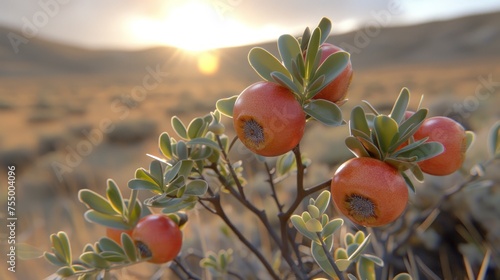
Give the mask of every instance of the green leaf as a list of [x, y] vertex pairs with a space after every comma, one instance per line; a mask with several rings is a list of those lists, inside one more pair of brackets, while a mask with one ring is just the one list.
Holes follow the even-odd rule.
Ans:
[[162, 212], [167, 214], [170, 213], [178, 212], [178, 211], [191, 209], [196, 205], [197, 201], [197, 197], [193, 196], [191, 196], [187, 198], [172, 198], [168, 200], [164, 201], [158, 203], [158, 206], [163, 208]]
[[424, 175], [420, 167], [416, 164], [411, 167], [410, 170], [414, 176], [419, 182], [423, 182], [424, 180]]
[[86, 264], [92, 267], [100, 268], [104, 269], [109, 267], [110, 265], [108, 261], [107, 261], [98, 254], [93, 252], [86, 252], [81, 255], [80, 256], [80, 260]]
[[343, 220], [339, 218], [337, 219], [332, 220], [325, 225], [321, 233], [322, 238], [323, 237], [327, 237], [331, 235], [343, 225]]
[[182, 121], [176, 116], [173, 116], [171, 120], [171, 124], [176, 133], [181, 137], [181, 138], [186, 139], [188, 138], [186, 128]]
[[340, 271], [346, 271], [349, 267], [351, 264], [353, 262], [346, 259], [339, 259], [335, 261], [335, 263]]
[[365, 235], [363, 231], [360, 231], [356, 232], [356, 233], [354, 237], [354, 242], [358, 244], [361, 244], [365, 239]]
[[292, 216], [290, 219], [290, 220], [294, 226], [301, 234], [310, 239], [314, 241], [319, 242], [317, 235], [307, 229], [306, 224], [300, 215], [293, 215]]
[[158, 194], [162, 192], [162, 190], [156, 183], [152, 183], [152, 182], [140, 179], [131, 179], [128, 183], [128, 187], [133, 190], [148, 190]]
[[187, 142], [188, 145], [192, 147], [192, 146], [197, 145], [204, 145], [213, 149], [220, 151], [220, 149], [219, 145], [215, 142], [207, 138], [196, 138]]
[[[103, 252], [104, 251], [113, 252], [118, 253], [124, 255], [125, 253], [122, 247], [117, 243], [113, 240], [109, 238], [105, 237], [104, 237], [99, 240], [99, 245]], [[123, 233], [121, 234], [125, 234], [127, 233]]]
[[466, 134], [466, 150], [468, 150], [470, 146], [471, 146], [475, 139], [475, 133], [471, 131], [467, 131], [465, 132]]
[[383, 267], [384, 265], [384, 261], [380, 258], [374, 255], [368, 254], [364, 254], [360, 257], [363, 258], [364, 258], [370, 261], [376, 265], [380, 267]]
[[428, 111], [427, 109], [420, 109], [416, 112], [405, 121], [403, 121], [399, 127], [400, 136], [401, 135], [406, 135], [410, 128], [416, 131], [416, 130], [425, 119], [427, 115]]
[[162, 186], [164, 185], [163, 176], [164, 170], [161, 162], [157, 160], [153, 160], [150, 164], [150, 166], [149, 173], [150, 173], [152, 178], [157, 182], [158, 186]]
[[321, 31], [321, 35], [320, 44], [324, 43], [327, 39], [330, 34], [332, 25], [331, 21], [327, 17], [323, 17], [318, 25], [318, 27]]
[[[323, 227], [320, 221], [319, 221], [315, 218], [313, 218], [311, 219], [305, 223], [306, 229], [310, 232], [321, 232], [323, 229]], [[314, 205], [310, 205], [308, 206], [312, 206]]]
[[332, 82], [335, 78], [341, 74], [347, 66], [350, 59], [350, 55], [346, 52], [337, 52], [328, 56], [318, 68], [311, 80], [312, 80], [314, 84], [314, 81], [324, 75], [324, 81], [322, 86], [318, 88], [311, 92], [311, 95], [308, 95], [307, 98], [311, 98], [322, 89]]
[[278, 176], [281, 176], [286, 174], [296, 167], [296, 163], [295, 158], [293, 152], [288, 152], [284, 154], [280, 156], [279, 156], [276, 162], [276, 169]]
[[308, 205], [307, 207], [308, 211], [313, 219], [317, 219], [319, 218], [321, 214], [318, 208], [314, 205]]
[[367, 280], [376, 280], [375, 267], [374, 263], [369, 260], [362, 257], [359, 260], [356, 265], [357, 270], [357, 274], [360, 279]]
[[393, 119], [387, 116], [383, 115], [375, 116], [374, 124], [374, 128], [376, 137], [379, 144], [380, 149], [383, 154], [387, 153], [395, 136], [397, 135], [398, 131], [398, 126], [397, 122]]
[[66, 265], [66, 262], [58, 258], [55, 254], [48, 252], [44, 252], [44, 254], [43, 255], [46, 260], [56, 266], [60, 266], [59, 267]]
[[114, 181], [110, 179], [107, 180], [107, 185], [106, 194], [109, 201], [112, 207], [119, 213], [123, 213], [125, 208], [125, 205], [120, 190]]
[[349, 123], [351, 131], [351, 135], [352, 134], [352, 130], [356, 130], [361, 132], [367, 136], [369, 139], [370, 133], [371, 135], [370, 129], [367, 122], [365, 113], [362, 107], [358, 105], [359, 106], [356, 106], [352, 109]]
[[410, 150], [408, 150], [401, 152], [395, 153], [395, 156], [397, 153], [397, 157], [402, 158], [408, 158], [417, 157], [416, 161], [418, 162], [427, 159], [431, 158], [440, 154], [444, 151], [444, 147], [441, 143], [437, 142], [426, 142]]
[[399, 273], [401, 274], [397, 274], [393, 279], [394, 280], [413, 280], [413, 278], [407, 273]]
[[281, 85], [282, 86], [287, 88], [291, 90], [292, 92], [296, 94], [300, 94], [302, 92], [292, 80], [291, 78], [284, 74], [280, 72], [275, 71], [270, 74], [270, 75], [273, 81]]
[[216, 103], [216, 105], [217, 111], [226, 116], [232, 118], [234, 105], [238, 97], [238, 95], [234, 95], [234, 96], [227, 98], [219, 99]]
[[331, 277], [335, 279], [337, 275], [336, 275], [335, 271], [329, 261], [324, 250], [323, 251], [322, 245], [317, 243], [318, 242], [312, 242], [311, 245], [311, 254], [313, 257], [315, 261], [325, 273], [326, 273]]
[[89, 208], [102, 213], [107, 214], [113, 215], [117, 214], [116, 210], [112, 207], [110, 203], [102, 196], [91, 190], [87, 189], [81, 189], [78, 194], [79, 199], [82, 203], [86, 204]]
[[346, 250], [344, 248], [340, 247], [335, 250], [334, 255], [335, 260], [343, 259], [347, 260], [348, 259], [348, 255]]
[[276, 71], [281, 73], [291, 79], [292, 77], [288, 70], [281, 63], [278, 59], [266, 50], [262, 48], [258, 47], [253, 47], [250, 51], [248, 55], [249, 62], [252, 67], [258, 74], [262, 78], [267, 81], [273, 81], [271, 74]]
[[184, 160], [188, 158], [188, 149], [186, 144], [187, 143], [183, 141], [179, 141], [176, 146], [176, 152], [179, 159], [180, 160]]
[[192, 171], [192, 169], [194, 165], [194, 161], [190, 160], [184, 160], [179, 163], [181, 163], [180, 166], [177, 176], [181, 176], [185, 178], [188, 178]]
[[201, 169], [203, 168], [203, 162], [202, 160], [206, 159], [210, 157], [214, 151], [212, 148], [204, 146], [199, 147], [191, 151], [190, 158], [193, 160], [197, 161], [201, 161]]
[[320, 57], [318, 56], [320, 44], [321, 36], [321, 31], [319, 28], [315, 28], [310, 38], [306, 53], [305, 66], [305, 74], [306, 72], [305, 78], [310, 80], [313, 76]]
[[295, 37], [286, 33], [278, 38], [278, 49], [282, 60], [284, 65], [290, 73], [293, 72], [292, 62], [298, 55], [302, 55], [302, 51], [301, 51], [299, 43]]
[[357, 157], [370, 157], [370, 155], [368, 152], [358, 139], [352, 136], [348, 136], [345, 140], [345, 143], [348, 149]]
[[323, 214], [327, 209], [329, 205], [331, 197], [331, 193], [329, 191], [325, 190], [319, 194], [314, 204], [319, 210], [320, 214]]
[[159, 146], [160, 150], [164, 156], [168, 159], [172, 159], [173, 157], [171, 142], [170, 137], [167, 132], [164, 132], [160, 135], [159, 140]]
[[412, 191], [414, 194], [416, 191], [416, 190], [411, 180], [405, 173], [401, 172], [400, 174], [402, 175], [407, 185]]
[[203, 130], [203, 125], [204, 127], [205, 123], [203, 119], [198, 117], [198, 118], [193, 119], [189, 124], [187, 130], [187, 134], [189, 139], [192, 139], [197, 137], [201, 130]]
[[177, 175], [178, 174], [181, 167], [183, 161], [179, 161], [172, 167], [166, 170], [164, 177], [164, 182], [167, 184], [169, 184]]
[[141, 179], [147, 181], [148, 181], [156, 185], [157, 185], [157, 183], [155, 179], [151, 176], [151, 174], [143, 168], [138, 168], [135, 173], [135, 178], [137, 179]]
[[382, 156], [379, 149], [378, 148], [372, 141], [361, 137], [356, 138], [358, 139], [369, 153], [370, 153], [371, 157], [373, 157], [380, 160], [382, 159]]
[[302, 51], [304, 51], [306, 50], [310, 40], [311, 34], [309, 27], [306, 27], [301, 38], [300, 39], [300, 46]]
[[399, 124], [401, 124], [404, 120], [404, 116], [407, 109], [409, 103], [410, 95], [409, 91], [407, 88], [403, 88], [400, 93], [393, 107], [389, 116], [393, 119]]
[[75, 273], [75, 272], [72, 268], [68, 266], [64, 266], [64, 267], [59, 268], [56, 272], [57, 275], [64, 278], [67, 278], [74, 275]]
[[16, 253], [20, 260], [27, 260], [39, 258], [44, 256], [44, 251], [38, 248], [26, 243], [17, 243], [16, 246]]
[[492, 156], [496, 158], [500, 156], [500, 121], [497, 121], [493, 126], [490, 131], [489, 138], [489, 149]]
[[340, 126], [342, 123], [342, 113], [339, 107], [334, 103], [326, 100], [320, 99], [312, 100], [304, 107], [304, 111], [309, 115], [319, 121], [326, 125], [335, 126]]
[[85, 219], [90, 222], [96, 223], [107, 227], [111, 227], [113, 228], [126, 230], [130, 228], [130, 225], [129, 225], [123, 221], [122, 217], [118, 216], [113, 216], [105, 214], [92, 210], [88, 210], [84, 215]]
[[184, 194], [187, 195], [201, 196], [205, 194], [207, 192], [208, 188], [208, 184], [206, 181], [202, 180], [192, 180], [194, 181], [190, 181], [186, 186], [186, 190]]
[[70, 243], [69, 239], [66, 233], [62, 231], [57, 232], [57, 236], [60, 242], [61, 247], [62, 245], [62, 250], [64, 250], [60, 252], [63, 252], [66, 259], [66, 263], [69, 264], [73, 263], [72, 262], [72, 259]]
[[121, 236], [121, 240], [122, 246], [127, 257], [130, 261], [135, 262], [138, 258], [137, 249], [134, 243], [134, 242], [130, 236], [126, 234], [122, 234]]
[[370, 235], [366, 236], [361, 244], [358, 243], [359, 245], [355, 251], [350, 254], [348, 260], [350, 260], [352, 261], [358, 258], [363, 252], [369, 244], [371, 235], [369, 234]]
[[125, 261], [128, 260], [127, 256], [124, 256], [126, 255], [115, 252], [106, 251], [99, 254], [101, 257], [107, 261], [115, 263], [120, 263]]

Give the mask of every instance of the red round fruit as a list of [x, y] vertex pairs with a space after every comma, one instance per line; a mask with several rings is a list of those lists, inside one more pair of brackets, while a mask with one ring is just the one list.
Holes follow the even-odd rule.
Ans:
[[133, 239], [140, 252], [142, 257], [150, 257], [149, 262], [158, 264], [168, 262], [174, 259], [179, 254], [182, 244], [182, 233], [176, 223], [166, 216], [161, 214], [152, 214], [140, 219], [132, 234]]
[[293, 149], [300, 141], [304, 133], [305, 125], [305, 114], [300, 103], [295, 98], [293, 93], [288, 89], [275, 83], [269, 82], [257, 82], [246, 88], [238, 97], [234, 105], [233, 112], [233, 123], [236, 133], [243, 144], [249, 149], [255, 153], [264, 156], [277, 156], [285, 153]]
[[[323, 99], [328, 100], [332, 102], [338, 102], [344, 100], [346, 96], [352, 79], [353, 73], [352, 65], [350, 59], [345, 69], [329, 84], [313, 97], [313, 99]], [[344, 50], [337, 46], [327, 43], [325, 43], [320, 46], [321, 51], [320, 63], [322, 63], [331, 55], [337, 52]]]
[[113, 228], [108, 227], [107, 229], [106, 227], [106, 236], [111, 239], [115, 241], [117, 243], [121, 245], [121, 234], [124, 233], [128, 234], [131, 238], [132, 236], [133, 229], [125, 230]]
[[463, 127], [455, 121], [449, 118], [440, 116], [426, 119], [414, 135], [414, 139], [417, 141], [426, 137], [430, 137], [426, 142], [440, 142], [444, 147], [444, 151], [440, 154], [432, 158], [422, 161], [418, 163], [423, 172], [433, 175], [442, 176], [451, 174], [459, 169], [462, 165], [465, 159], [465, 155], [467, 147], [466, 133]]
[[406, 207], [408, 200], [408, 191], [406, 183], [404, 179], [397, 169], [388, 164], [376, 159], [367, 157], [361, 157], [348, 160], [338, 168], [332, 179], [331, 186], [332, 197], [338, 210], [354, 222], [360, 225], [373, 227], [385, 225], [394, 221], [402, 214]]

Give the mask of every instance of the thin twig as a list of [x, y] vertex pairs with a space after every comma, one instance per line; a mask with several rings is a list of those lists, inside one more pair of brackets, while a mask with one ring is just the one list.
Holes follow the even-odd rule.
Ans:
[[272, 196], [278, 208], [279, 212], [283, 212], [283, 206], [279, 201], [276, 190], [273, 178], [273, 175], [271, 170], [267, 162], [264, 162], [264, 165], [266, 169], [266, 171], [268, 175], [268, 180], [267, 180], [271, 188], [272, 193], [271, 197]]
[[188, 268], [184, 267], [184, 266], [181, 259], [178, 257], [176, 257], [173, 261], [188, 277], [188, 279], [195, 280], [200, 280], [202, 279], [192, 273]]
[[[330, 264], [334, 270], [336, 274], [339, 278], [339, 280], [343, 280], [345, 279], [344, 276], [335, 263], [335, 260], [334, 260], [332, 255], [328, 249], [320, 233], [318, 232], [317, 231], [317, 235], [320, 242], [323, 250]], [[313, 241], [311, 242], [316, 242], [314, 241]]]
[[242, 243], [254, 253], [254, 254], [264, 266], [270, 275], [274, 279], [279, 279], [279, 276], [277, 275], [272, 267], [259, 250], [250, 242], [232, 222], [227, 215], [221, 205], [220, 197], [217, 193], [213, 198], [209, 198], [215, 208], [216, 213], [226, 224], [235, 234]]

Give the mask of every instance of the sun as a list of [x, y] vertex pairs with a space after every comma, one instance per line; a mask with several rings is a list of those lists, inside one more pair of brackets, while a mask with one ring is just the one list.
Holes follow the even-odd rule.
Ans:
[[234, 39], [234, 36], [229, 36], [228, 33], [234, 31], [234, 27], [240, 25], [230, 18], [221, 15], [217, 8], [207, 2], [199, 1], [184, 1], [178, 5], [165, 8], [160, 17], [151, 18], [147, 17], [134, 18], [129, 21], [130, 28], [133, 34], [135, 40], [156, 44], [173, 46], [179, 48], [189, 51], [198, 52], [214, 49], [227, 45], [230, 39]]
[[213, 74], [218, 71], [219, 65], [219, 58], [218, 54], [212, 51], [208, 51], [200, 54], [199, 55], [197, 59], [197, 65], [199, 70], [202, 74], [209, 75]]

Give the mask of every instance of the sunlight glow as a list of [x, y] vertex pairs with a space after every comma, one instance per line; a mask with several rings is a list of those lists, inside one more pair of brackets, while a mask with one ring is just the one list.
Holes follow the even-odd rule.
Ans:
[[210, 75], [215, 73], [218, 69], [219, 65], [219, 55], [213, 52], [202, 52], [198, 57], [198, 68], [200, 72], [206, 75]]
[[285, 31], [270, 25], [257, 28], [246, 25], [234, 18], [227, 16], [221, 16], [218, 12], [216, 8], [206, 2], [196, 1], [186, 1], [165, 11], [164, 16], [160, 18], [133, 18], [129, 20], [129, 27], [133, 34], [134, 40], [141, 42], [145, 45], [157, 44], [158, 45], [168, 45], [184, 49], [190, 51], [199, 52], [218, 48], [243, 45], [257, 41], [261, 41], [274, 38]]

